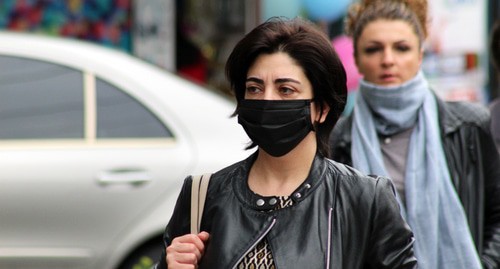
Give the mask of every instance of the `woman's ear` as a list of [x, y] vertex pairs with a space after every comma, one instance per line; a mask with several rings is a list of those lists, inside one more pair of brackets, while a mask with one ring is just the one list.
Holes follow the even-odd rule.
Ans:
[[319, 123], [323, 123], [325, 121], [328, 114], [330, 110], [330, 106], [326, 103], [325, 102], [321, 103], [324, 105], [320, 106], [317, 106], [316, 109], [316, 117], [315, 121]]

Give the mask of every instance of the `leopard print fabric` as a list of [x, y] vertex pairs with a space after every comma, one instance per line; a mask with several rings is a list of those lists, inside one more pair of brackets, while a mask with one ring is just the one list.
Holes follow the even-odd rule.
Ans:
[[[257, 244], [255, 248], [251, 250], [239, 264], [237, 268], [240, 269], [275, 269], [274, 261], [270, 247], [266, 239], [265, 238]], [[278, 196], [279, 203], [276, 209], [284, 208], [292, 205], [294, 201], [287, 196]]]

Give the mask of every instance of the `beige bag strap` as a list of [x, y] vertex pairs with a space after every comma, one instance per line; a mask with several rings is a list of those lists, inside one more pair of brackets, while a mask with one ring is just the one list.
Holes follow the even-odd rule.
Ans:
[[207, 190], [211, 175], [209, 172], [208, 174], [198, 175], [192, 177], [192, 181], [191, 204], [191, 234], [199, 234], [200, 230], [201, 219], [205, 203]]

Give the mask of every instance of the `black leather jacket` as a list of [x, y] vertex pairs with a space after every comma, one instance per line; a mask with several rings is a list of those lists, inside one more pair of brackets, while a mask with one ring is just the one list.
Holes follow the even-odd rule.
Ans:
[[[393, 186], [387, 178], [374, 178], [361, 175], [355, 170], [317, 155], [314, 161], [308, 178], [292, 195], [294, 202], [293, 206], [271, 211], [262, 211], [263, 207], [256, 204], [258, 197], [248, 188], [247, 181], [249, 170], [256, 157], [255, 153], [247, 159], [224, 169], [212, 175], [207, 195], [204, 213], [202, 217], [201, 230], [210, 232], [210, 239], [206, 246], [205, 254], [199, 264], [199, 268], [235, 268], [238, 263], [255, 244], [265, 237], [270, 245], [276, 268], [286, 269], [295, 268], [343, 268], [347, 269], [366, 268], [416, 268], [416, 260], [413, 253], [413, 234], [399, 214], [399, 207], [395, 199]], [[164, 242], [167, 247], [175, 237], [189, 233], [190, 221], [190, 201], [191, 177], [187, 177], [164, 235]], [[165, 251], [158, 264], [157, 268], [166, 268]]]
[[[499, 156], [489, 130], [489, 113], [484, 106], [466, 102], [447, 102], [437, 99], [440, 126], [443, 145], [451, 177], [464, 207], [473, 238], [482, 261], [484, 268], [500, 268], [500, 165]], [[331, 136], [332, 158], [338, 161], [352, 166], [351, 148], [352, 114], [338, 122]]]

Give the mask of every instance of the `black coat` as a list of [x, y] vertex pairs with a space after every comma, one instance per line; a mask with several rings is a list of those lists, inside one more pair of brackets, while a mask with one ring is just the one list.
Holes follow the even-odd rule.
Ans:
[[[416, 261], [413, 251], [413, 234], [400, 215], [392, 184], [387, 178], [374, 178], [362, 175], [355, 170], [317, 155], [314, 160], [308, 179], [292, 194], [293, 206], [271, 211], [263, 212], [263, 208], [256, 205], [257, 196], [248, 188], [247, 181], [249, 170], [256, 157], [256, 153], [247, 159], [213, 174], [208, 190], [204, 213], [202, 217], [201, 230], [211, 233], [199, 268], [234, 268], [243, 256], [264, 236], [270, 245], [276, 268], [343, 268], [347, 269], [366, 268], [416, 268]], [[190, 201], [191, 177], [187, 177], [164, 236], [165, 246], [169, 245], [174, 238], [189, 233], [190, 223]], [[163, 252], [158, 268], [165, 268], [165, 252]]]
[[[465, 102], [447, 102], [437, 99], [439, 120], [442, 142], [452, 180], [464, 208], [475, 244], [482, 261], [484, 268], [500, 268], [500, 165], [499, 156], [489, 130], [489, 111], [481, 105]], [[351, 148], [352, 114], [337, 123], [331, 136], [332, 157], [335, 160], [352, 166]]]

